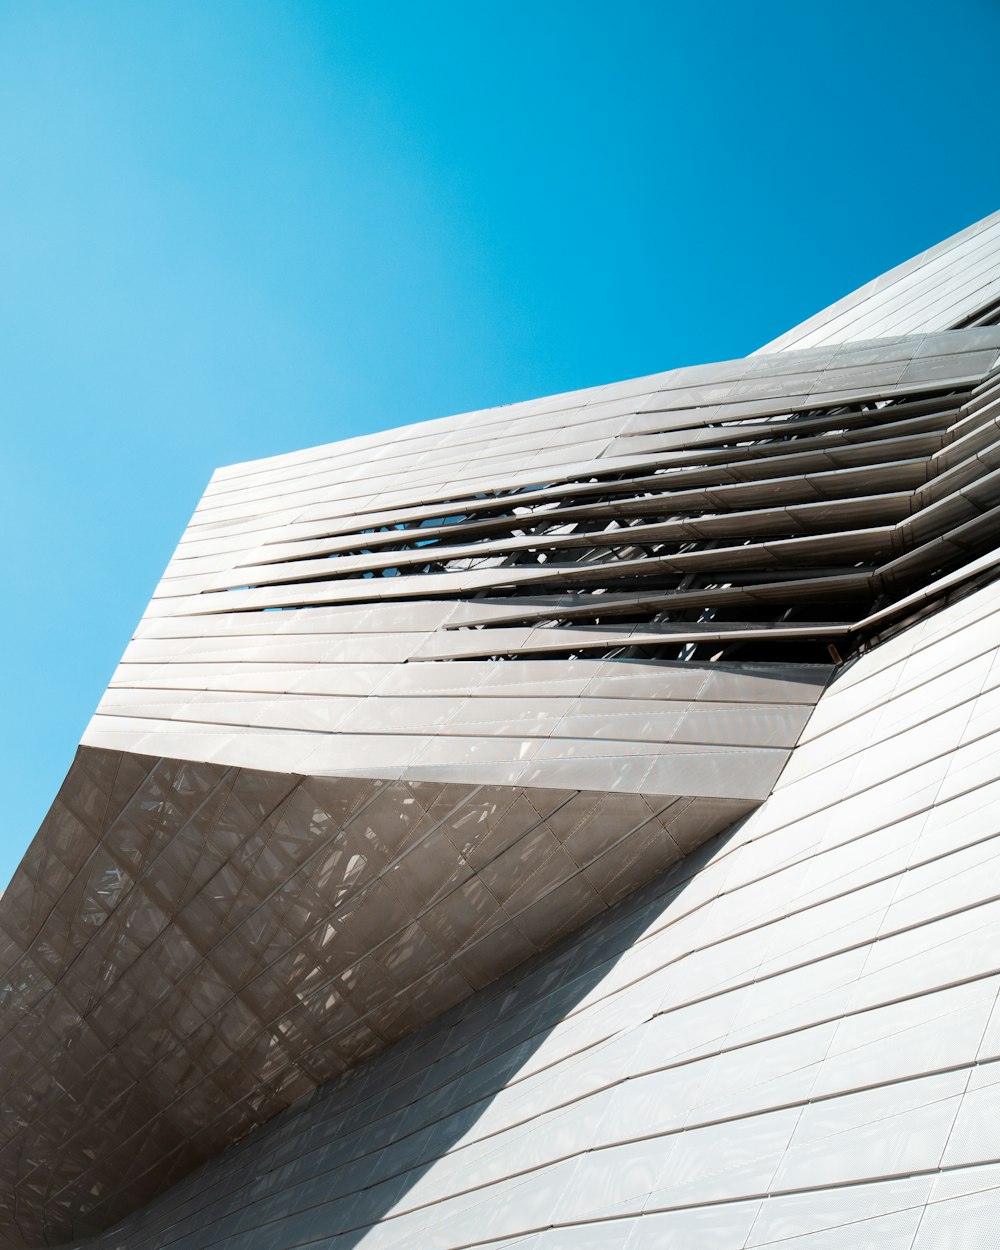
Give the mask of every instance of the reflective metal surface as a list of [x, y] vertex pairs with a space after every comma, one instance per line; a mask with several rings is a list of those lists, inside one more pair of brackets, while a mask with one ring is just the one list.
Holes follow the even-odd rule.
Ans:
[[[1000, 218], [991, 218], [842, 302], [756, 356], [457, 417], [219, 471], [208, 488], [95, 716], [59, 796], [0, 905], [0, 1247], [53, 1245], [106, 1229], [217, 1153], [219, 1160], [99, 1243], [120, 1250], [285, 1247], [532, 1245], [537, 1250], [596, 1243], [618, 1219], [632, 1249], [683, 1233], [677, 1212], [752, 1201], [756, 1159], [789, 1189], [855, 1183], [812, 1168], [809, 1142], [795, 1155], [793, 1117], [820, 1141], [824, 1122], [795, 1082], [812, 1049], [755, 1051], [743, 1072], [742, 1048], [785, 1036], [752, 1037], [753, 1005], [726, 1016], [736, 1067], [658, 1076], [716, 1052], [722, 1033], [699, 1038], [699, 1006], [788, 972], [767, 1018], [831, 989], [816, 963], [865, 948], [844, 984], [880, 962], [884, 908], [918, 917], [895, 864], [854, 902], [855, 860], [811, 860], [898, 825], [903, 847], [914, 816], [989, 785], [992, 665], [971, 626], [956, 651], [926, 613], [994, 576], [1000, 502], [1000, 330], [991, 323], [1000, 275]], [[585, 942], [538, 964], [523, 988], [483, 989], [680, 861], [665, 885], [669, 922], [639, 904], [597, 920]], [[750, 1170], [718, 1185], [698, 1161], [719, 1155], [717, 1122], [752, 1122], [741, 1147]], [[771, 1101], [729, 1106], [759, 1066], [777, 1081]], [[798, 743], [834, 662], [889, 637], [839, 675]], [[559, 1119], [582, 1072], [593, 1086], [579, 1121]], [[670, 924], [669, 948], [650, 962], [643, 924]], [[914, 1115], [959, 1095], [912, 1086]], [[729, 835], [736, 859], [705, 842], [747, 816]], [[563, 1049], [588, 1056], [580, 1071], [558, 1067]], [[443, 1022], [411, 1045], [398, 1040], [440, 1016]], [[384, 1050], [356, 1079], [330, 1080]], [[540, 1085], [522, 1085], [522, 1064], [537, 1064]], [[875, 1162], [858, 1184], [894, 1174]], [[823, 1098], [856, 1097], [848, 1080]], [[792, 1028], [829, 1030], [831, 1015]], [[961, 632], [961, 603], [945, 614]]]
[[5, 1030], [0, 1071], [0, 1171], [7, 1187], [6, 1243], [53, 1244], [103, 1227], [305, 1093], [430, 1019], [606, 908], [753, 807], [755, 801], [302, 777], [83, 749], [0, 907], [4, 971], [0, 994]]

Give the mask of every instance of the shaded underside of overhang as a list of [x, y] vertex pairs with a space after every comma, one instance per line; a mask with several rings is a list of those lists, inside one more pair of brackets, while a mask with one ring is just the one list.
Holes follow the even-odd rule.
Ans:
[[105, 1228], [304, 1094], [419, 1026], [596, 915], [758, 805], [758, 797], [637, 794], [297, 776], [81, 748], [62, 789], [0, 906], [3, 948], [0, 1179], [6, 1209], [0, 1246], [54, 1245]]

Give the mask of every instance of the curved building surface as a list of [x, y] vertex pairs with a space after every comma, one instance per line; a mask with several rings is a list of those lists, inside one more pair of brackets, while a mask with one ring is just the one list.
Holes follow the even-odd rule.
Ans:
[[1000, 1076], [997, 942], [1000, 676], [995, 622], [1000, 504], [1000, 214], [896, 269], [751, 357], [434, 422], [216, 472], [98, 709], [57, 799], [0, 904], [0, 1246], [204, 1250], [376, 1247], [818, 1247], [975, 1245], [995, 1223], [1000, 1167], [991, 1090]]

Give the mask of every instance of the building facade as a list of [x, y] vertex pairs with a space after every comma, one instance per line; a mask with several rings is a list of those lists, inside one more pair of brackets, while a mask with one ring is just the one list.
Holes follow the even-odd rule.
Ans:
[[159, 1250], [672, 1247], [936, 1247], [978, 1244], [996, 1224], [1000, 1175], [995, 1089], [1000, 1078], [1000, 737], [1000, 550], [1000, 213], [873, 282], [749, 357], [450, 418], [216, 472], [87, 731], [65, 783], [0, 905], [0, 1246]]

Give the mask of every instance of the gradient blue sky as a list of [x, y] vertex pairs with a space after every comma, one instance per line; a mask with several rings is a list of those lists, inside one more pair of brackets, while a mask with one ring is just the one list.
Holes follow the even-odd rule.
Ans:
[[0, 397], [4, 411], [2, 823], [0, 878], [6, 882], [56, 791], [81, 733], [213, 468], [409, 421], [744, 353], [885, 269], [1000, 206], [995, 87], [1000, 10], [998, 1], [683, 4], [538, 0], [528, 3], [232, 0], [0, 1]]

